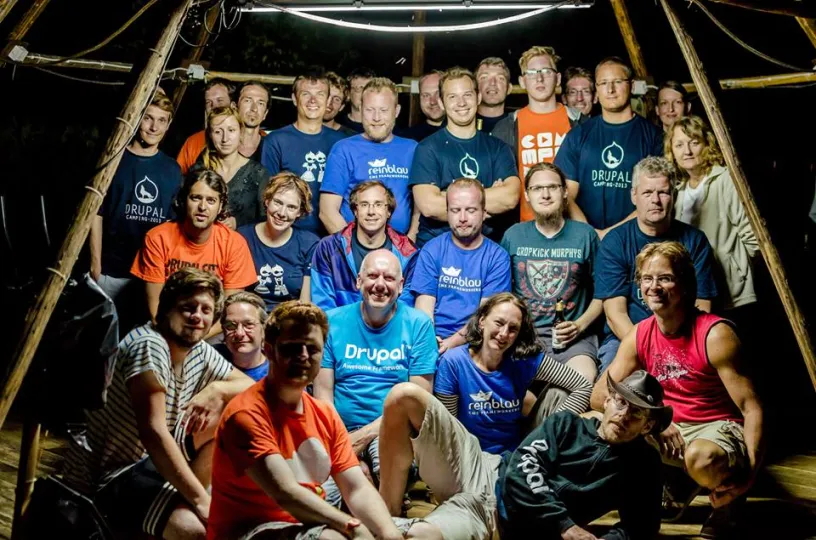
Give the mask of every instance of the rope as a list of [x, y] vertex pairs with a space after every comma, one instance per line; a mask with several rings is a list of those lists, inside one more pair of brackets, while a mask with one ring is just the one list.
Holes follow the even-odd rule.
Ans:
[[811, 71], [808, 69], [799, 67], [774, 58], [749, 45], [738, 37], [721, 22], [698, 0], [688, 0], [703, 11], [719, 29], [738, 44], [758, 57], [782, 67], [796, 71]]
[[104, 200], [104, 194], [100, 191], [92, 186], [88, 185], [87, 185], [83, 187], [86, 187], [84, 188], [94, 193]]
[[63, 281], [66, 282], [68, 281], [68, 277], [66, 275], [59, 271], [51, 267], [46, 267], [46, 270], [49, 271], [62, 278]]

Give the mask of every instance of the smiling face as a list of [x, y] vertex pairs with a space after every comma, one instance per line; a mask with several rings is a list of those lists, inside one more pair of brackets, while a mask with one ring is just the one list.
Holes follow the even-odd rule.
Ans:
[[550, 221], [563, 216], [564, 209], [567, 203], [567, 193], [563, 186], [559, 177], [555, 172], [546, 170], [534, 172], [527, 183], [525, 195], [532, 209], [537, 217], [545, 221]]
[[650, 227], [659, 226], [668, 222], [672, 219], [673, 196], [672, 186], [668, 178], [662, 175], [650, 176], [643, 174], [639, 180], [638, 184], [632, 191], [632, 202], [636, 207], [637, 219], [642, 224]]
[[673, 125], [675, 121], [685, 116], [687, 111], [685, 101], [682, 94], [670, 88], [662, 88], [658, 94], [658, 98], [657, 113], [665, 130], [667, 130]]
[[680, 127], [673, 128], [672, 145], [672, 153], [676, 164], [678, 168], [686, 171], [696, 171], [704, 166], [702, 155], [705, 147], [702, 140], [689, 137]]
[[388, 207], [388, 201], [386, 192], [384, 188], [380, 186], [374, 186], [360, 192], [357, 197], [356, 208], [354, 209], [355, 221], [357, 225], [369, 236], [374, 236], [385, 229], [391, 214]]
[[257, 128], [266, 117], [268, 110], [268, 93], [264, 88], [254, 85], [250, 85], [242, 88], [238, 102], [238, 106], [239, 114], [245, 126], [249, 128]]
[[463, 242], [468, 243], [481, 234], [485, 213], [479, 189], [469, 186], [447, 189], [447, 204], [448, 222], [454, 236]]
[[220, 157], [224, 157], [229, 156], [237, 152], [240, 144], [241, 132], [241, 127], [237, 118], [230, 114], [214, 117], [209, 125], [209, 135], [217, 152]]
[[345, 103], [343, 90], [337, 86], [331, 86], [325, 114], [324, 113], [323, 120], [325, 122], [332, 122], [338, 114], [344, 109]]
[[278, 189], [265, 204], [266, 208], [267, 224], [279, 233], [283, 233], [293, 225], [294, 221], [298, 219], [301, 215], [303, 206], [300, 196], [296, 190], [291, 189]]
[[167, 133], [171, 122], [171, 113], [163, 110], [155, 105], [149, 105], [141, 121], [139, 127], [138, 135], [143, 147], [154, 147], [158, 145]]
[[296, 93], [292, 94], [292, 99], [297, 109], [298, 118], [305, 120], [322, 120], [326, 111], [329, 94], [329, 87], [328, 82], [324, 80], [312, 81], [304, 79], [298, 82]]
[[385, 250], [378, 250], [368, 255], [365, 259], [357, 278], [357, 285], [362, 295], [363, 303], [370, 308], [386, 310], [394, 306], [402, 291], [404, 282], [399, 261], [393, 253]]
[[274, 344], [264, 343], [264, 353], [270, 361], [270, 376], [282, 386], [297, 387], [304, 387], [313, 381], [319, 371], [323, 354], [324, 342], [323, 333], [318, 325], [291, 320], [286, 320], [281, 325], [280, 332]]
[[639, 284], [642, 297], [649, 308], [658, 315], [662, 315], [682, 309], [683, 295], [670, 261], [663, 255], [656, 254], [646, 261], [640, 270], [639, 277]]
[[213, 323], [215, 312], [215, 302], [211, 292], [200, 290], [192, 295], [181, 297], [176, 304], [168, 311], [163, 324], [166, 325], [167, 333], [165, 337], [185, 347], [191, 347], [203, 340], [209, 332]]
[[536, 102], [543, 103], [555, 100], [556, 90], [560, 85], [561, 75], [557, 71], [551, 57], [547, 55], [540, 55], [532, 58], [528, 61], [526, 70], [530, 72], [535, 71], [544, 71], [533, 74], [523, 73], [519, 79], [520, 85], [527, 90], [529, 99]]
[[437, 123], [445, 117], [445, 112], [442, 106], [439, 93], [439, 74], [434, 73], [425, 77], [422, 81], [419, 88], [420, 94], [420, 108], [427, 119]]
[[511, 86], [505, 71], [501, 66], [484, 64], [480, 66], [475, 74], [478, 82], [478, 89], [484, 104], [492, 106], [500, 105], [505, 102]]
[[389, 90], [385, 89], [380, 90], [370, 89], [364, 92], [362, 99], [362, 122], [366, 138], [375, 142], [388, 142], [391, 138], [396, 119], [400, 109], [395, 95]]
[[203, 230], [212, 226], [222, 209], [222, 204], [218, 192], [209, 187], [206, 183], [199, 181], [194, 184], [190, 190], [186, 203], [186, 222], [194, 228], [199, 230]]
[[585, 77], [574, 77], [566, 82], [566, 91], [564, 97], [565, 104], [580, 111], [583, 114], [590, 115], [594, 101], [594, 91], [591, 81]]
[[464, 127], [468, 126], [475, 121], [478, 106], [481, 101], [478, 91], [474, 86], [472, 80], [468, 77], [462, 77], [455, 79], [450, 79], [445, 81], [443, 89], [443, 102], [448, 121], [456, 125]]
[[222, 325], [226, 344], [229, 351], [234, 355], [241, 354], [245, 355], [252, 354], [261, 349], [263, 342], [263, 325], [259, 317], [259, 309], [254, 305], [243, 302], [236, 302], [231, 304], [226, 308], [224, 321]]
[[611, 392], [604, 402], [604, 410], [599, 432], [606, 441], [611, 444], [622, 444], [633, 440], [639, 436], [648, 434], [655, 422], [651, 418], [648, 410], [639, 408], [631, 404], [615, 392]]
[[614, 113], [621, 112], [630, 106], [631, 81], [627, 77], [626, 71], [623, 66], [613, 63], [607, 63], [598, 68], [596, 72], [596, 87], [598, 94], [598, 99], [602, 108], [606, 111]]
[[522, 312], [514, 303], [505, 302], [495, 305], [479, 322], [479, 328], [482, 333], [482, 348], [486, 347], [501, 355], [514, 345], [522, 324]]

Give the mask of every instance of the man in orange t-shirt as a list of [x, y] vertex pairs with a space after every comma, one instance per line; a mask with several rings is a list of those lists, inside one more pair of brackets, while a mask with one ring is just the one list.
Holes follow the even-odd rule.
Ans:
[[528, 95], [528, 105], [522, 109], [500, 121], [493, 130], [492, 135], [506, 142], [515, 152], [521, 181], [520, 212], [521, 221], [530, 221], [536, 217], [524, 195], [524, 178], [528, 170], [535, 165], [542, 162], [552, 163], [565, 136], [573, 125], [587, 119], [580, 112], [558, 103], [555, 90], [560, 86], [560, 76], [556, 65], [559, 58], [551, 47], [535, 46], [523, 53], [519, 61], [521, 72], [519, 79], [520, 86], [526, 90]]
[[[279, 539], [310, 538], [401, 539], [409, 530], [412, 538], [442, 539], [437, 528], [420, 520], [392, 518], [378, 492], [362, 472], [340, 417], [331, 405], [311, 397], [305, 390], [319, 372], [329, 322], [324, 312], [309, 302], [288, 301], [276, 307], [266, 322], [264, 352], [270, 362], [269, 375], [230, 402], [223, 414], [216, 435], [212, 475], [212, 497], [206, 538], [221, 540], [258, 537]], [[327, 503], [321, 486], [331, 475], [355, 518]]]
[[[192, 266], [211, 272], [221, 279], [227, 296], [257, 282], [254, 265], [248, 245], [241, 235], [215, 220], [223, 219], [227, 203], [227, 186], [219, 174], [203, 170], [186, 178], [173, 205], [178, 219], [154, 227], [146, 234], [143, 246], [137, 255], [131, 268], [131, 274], [146, 282], [147, 303], [151, 317], [155, 320], [160, 293], [167, 278], [180, 268]], [[221, 332], [220, 324], [215, 324], [210, 336]]]
[[[227, 80], [219, 78], [215, 78], [206, 83], [204, 90], [205, 108], [205, 119], [212, 109], [219, 107], [228, 107], [235, 104], [233, 97], [235, 90], [235, 86]], [[186, 175], [206, 146], [206, 137], [205, 130], [201, 130], [187, 138], [177, 157], [177, 161], [181, 168], [183, 176]]]

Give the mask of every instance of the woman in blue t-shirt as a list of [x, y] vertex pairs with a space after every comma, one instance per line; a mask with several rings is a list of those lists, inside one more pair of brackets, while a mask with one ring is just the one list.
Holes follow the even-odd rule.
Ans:
[[284, 171], [271, 178], [262, 195], [263, 206], [266, 212], [266, 221], [241, 227], [237, 231], [247, 240], [258, 276], [258, 284], [251, 290], [265, 300], [268, 311], [284, 301], [301, 299], [308, 301], [310, 297], [310, 271], [313, 252], [319, 239], [316, 235], [309, 231], [292, 227], [295, 221], [312, 213], [311, 191], [306, 182], [292, 172]]
[[581, 374], [543, 354], [543, 348], [538, 340], [526, 302], [511, 293], [500, 293], [491, 297], [481, 305], [470, 319], [466, 329], [467, 344], [447, 351], [440, 359], [435, 377], [434, 394], [480, 443], [482, 450], [496, 454], [514, 450], [522, 439], [522, 420], [529, 407], [524, 407], [528, 387], [534, 381], [545, 381], [569, 391], [570, 395], [553, 413], [565, 409], [579, 415], [588, 409], [592, 385]]

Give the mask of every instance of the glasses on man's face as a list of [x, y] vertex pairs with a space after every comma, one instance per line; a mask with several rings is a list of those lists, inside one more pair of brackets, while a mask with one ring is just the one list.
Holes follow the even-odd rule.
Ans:
[[378, 211], [382, 211], [387, 207], [387, 203], [382, 201], [377, 201], [372, 203], [365, 201], [361, 202], [358, 202], [357, 205], [358, 208], [363, 211], [367, 211], [372, 208]]
[[556, 70], [548, 67], [544, 67], [539, 69], [529, 69], [525, 70], [525, 76], [530, 79], [536, 79], [540, 76], [543, 78], [548, 78], [552, 77], [557, 73]]
[[605, 80], [596, 82], [596, 87], [600, 88], [607, 89], [611, 86], [620, 87], [628, 83], [630, 80], [622, 79], [614, 79], [612, 80]]
[[239, 326], [243, 328], [245, 332], [251, 332], [261, 324], [257, 321], [227, 321], [222, 324], [223, 330], [228, 333], [232, 333], [236, 332]]
[[592, 97], [592, 91], [589, 87], [584, 89], [569, 89], [566, 94], [570, 97], [576, 97], [580, 95], [584, 97], [588, 98]]
[[649, 414], [648, 410], [633, 405], [620, 395], [615, 393], [613, 396], [613, 402], [617, 410], [625, 414], [627, 411], [635, 420], [642, 420], [647, 418]]
[[549, 193], [560, 191], [563, 187], [559, 184], [554, 184], [552, 185], [538, 185], [532, 186], [528, 188], [528, 192], [534, 195], [542, 194], [545, 190], [548, 194]]
[[662, 275], [658, 276], [646, 275], [642, 275], [640, 278], [640, 283], [643, 285], [650, 286], [654, 284], [655, 282], [662, 287], [665, 287], [675, 283], [675, 277], [670, 275]]

